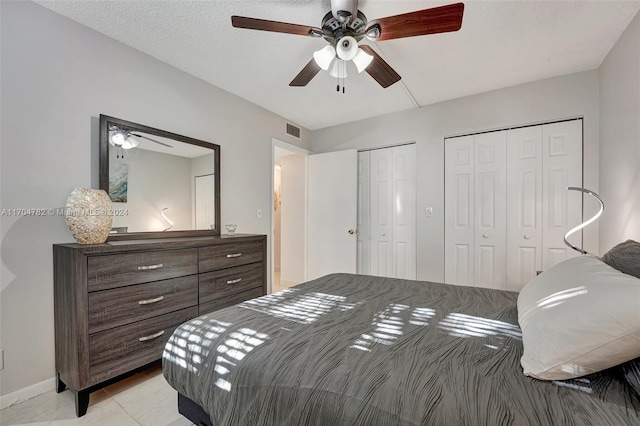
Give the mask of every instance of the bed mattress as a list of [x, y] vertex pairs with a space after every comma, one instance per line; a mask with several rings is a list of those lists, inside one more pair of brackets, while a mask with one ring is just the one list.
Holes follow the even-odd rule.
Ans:
[[163, 360], [164, 377], [177, 391], [202, 407], [215, 425], [612, 425], [640, 425], [640, 399], [615, 369], [572, 380], [547, 382], [524, 376], [520, 364], [523, 349], [516, 308], [517, 293], [489, 289], [347, 274], [333, 274], [289, 289], [195, 318], [176, 329], [165, 349]]

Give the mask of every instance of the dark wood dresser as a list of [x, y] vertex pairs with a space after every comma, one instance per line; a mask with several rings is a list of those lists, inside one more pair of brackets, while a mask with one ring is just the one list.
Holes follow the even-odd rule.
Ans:
[[177, 326], [194, 317], [266, 294], [266, 235], [235, 235], [231, 236], [198, 237], [115, 241], [97, 245], [57, 244], [53, 246], [54, 261], [55, 359], [59, 393], [68, 387], [76, 394], [76, 411], [78, 416], [85, 415], [89, 402], [89, 394], [106, 382], [160, 359], [165, 344]]

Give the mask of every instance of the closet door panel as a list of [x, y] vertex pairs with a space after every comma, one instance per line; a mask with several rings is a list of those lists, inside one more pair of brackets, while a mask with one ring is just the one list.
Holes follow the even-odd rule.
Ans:
[[393, 269], [393, 219], [392, 192], [393, 184], [392, 180], [393, 158], [392, 151], [388, 149], [370, 151], [371, 201], [371, 255], [370, 270], [372, 275], [392, 277]]
[[[579, 254], [564, 244], [563, 235], [571, 228], [582, 222], [582, 201], [580, 193], [567, 191], [568, 186], [582, 187], [582, 120], [570, 121], [543, 125], [543, 144], [543, 224], [542, 270], [546, 270], [561, 261]], [[580, 234], [575, 234], [572, 242], [579, 247], [581, 246]]]
[[474, 285], [484, 287], [504, 289], [506, 285], [506, 185], [506, 131], [501, 131], [476, 135], [474, 139], [475, 147], [475, 169], [474, 173], [475, 187], [475, 207], [474, 254], [475, 258], [474, 279]]
[[507, 289], [518, 291], [542, 269], [542, 126], [534, 126], [524, 128], [509, 130], [507, 134], [507, 247], [507, 264], [506, 274]]
[[473, 136], [445, 139], [445, 279], [445, 283], [464, 285], [474, 285], [474, 226], [475, 218], [474, 173], [475, 153]]
[[416, 279], [416, 199], [415, 176], [415, 144], [392, 147], [393, 163], [393, 191], [392, 195], [393, 225], [392, 235], [393, 247], [393, 277], [404, 279]]
[[370, 274], [371, 248], [370, 242], [371, 234], [370, 230], [371, 226], [371, 222], [370, 217], [371, 213], [370, 204], [371, 206], [370, 187], [370, 151], [358, 152], [358, 246], [357, 251], [358, 255], [357, 262], [357, 270], [359, 274]]

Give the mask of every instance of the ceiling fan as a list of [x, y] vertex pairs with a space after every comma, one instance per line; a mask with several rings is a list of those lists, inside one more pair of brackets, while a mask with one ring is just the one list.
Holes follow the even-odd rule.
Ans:
[[141, 143], [135, 138], [141, 138], [169, 148], [173, 148], [173, 146], [143, 135], [135, 133], [128, 129], [118, 127], [114, 125], [109, 125], [109, 131], [113, 132], [109, 138], [109, 142], [112, 146], [120, 148], [125, 150], [137, 147]]
[[421, 10], [368, 21], [366, 17], [358, 8], [358, 0], [331, 0], [331, 10], [323, 17], [321, 28], [295, 24], [238, 16], [231, 16], [233, 27], [307, 36], [326, 39], [329, 45], [315, 53], [309, 62], [291, 82], [288, 86], [306, 86], [320, 70], [327, 70], [333, 64], [330, 74], [335, 77], [346, 77], [345, 63], [352, 60], [359, 72], [365, 71], [384, 88], [388, 87], [401, 79], [400, 75], [367, 44], [357, 45], [365, 37], [371, 40], [378, 41], [456, 31], [461, 28], [464, 8], [464, 3], [459, 3]]

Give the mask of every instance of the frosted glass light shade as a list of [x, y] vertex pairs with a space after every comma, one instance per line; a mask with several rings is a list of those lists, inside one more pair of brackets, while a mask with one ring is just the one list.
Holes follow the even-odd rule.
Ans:
[[324, 70], [328, 70], [328, 69], [336, 55], [336, 50], [332, 45], [328, 45], [323, 48], [315, 52], [314, 52], [313, 56], [315, 61], [320, 68]]
[[111, 145], [116, 146], [122, 146], [125, 141], [125, 139], [124, 134], [120, 131], [118, 131], [111, 136]]
[[122, 148], [126, 150], [129, 149], [137, 147], [139, 145], [139, 141], [136, 140], [131, 138], [127, 137], [121, 145]]
[[363, 49], [359, 48], [357, 52], [353, 59], [353, 62], [356, 66], [359, 74], [360, 73], [365, 70], [368, 65], [372, 62], [374, 56], [367, 54]]
[[349, 36], [345, 36], [338, 41], [336, 49], [338, 57], [343, 60], [346, 61], [353, 59], [356, 55], [358, 51], [358, 46], [357, 42], [354, 37]]
[[333, 64], [332, 68], [330, 72], [330, 76], [336, 78], [347, 78], [346, 65], [345, 61], [337, 59]]

